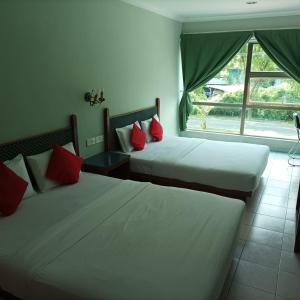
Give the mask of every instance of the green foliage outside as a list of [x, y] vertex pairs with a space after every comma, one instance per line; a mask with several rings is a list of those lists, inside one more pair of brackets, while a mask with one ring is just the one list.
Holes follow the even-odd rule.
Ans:
[[[200, 102], [223, 103], [233, 103], [240, 104], [241, 106], [236, 108], [204, 105], [194, 105], [193, 110], [191, 114], [196, 116], [201, 120], [201, 129], [206, 129], [206, 122], [208, 115], [231, 117], [240, 117], [243, 98], [244, 93], [243, 89], [247, 55], [247, 46], [245, 45], [226, 67], [216, 76], [215, 81], [223, 82], [223, 86], [233, 87], [234, 92], [229, 89], [222, 91], [222, 83], [220, 86], [220, 90], [216, 89], [209, 96], [206, 92], [205, 87], [201, 87], [193, 91], [190, 95], [194, 101]], [[289, 78], [283, 79], [271, 79], [260, 78], [258, 79], [251, 79], [250, 84], [250, 99], [252, 103], [261, 103], [277, 105], [278, 104], [300, 104], [300, 84], [294, 80]], [[281, 121], [292, 121], [292, 115], [294, 111], [286, 110], [252, 108], [247, 110], [247, 119]], [[281, 71], [277, 65], [268, 57], [257, 43], [254, 47], [251, 69], [253, 71]], [[215, 84], [214, 87], [219, 88]]]

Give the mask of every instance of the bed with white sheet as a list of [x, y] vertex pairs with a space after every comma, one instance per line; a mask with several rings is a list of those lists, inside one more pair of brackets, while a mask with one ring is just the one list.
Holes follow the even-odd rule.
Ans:
[[169, 177], [188, 182], [196, 182], [223, 189], [237, 190], [247, 192], [254, 191], [257, 187], [268, 161], [269, 148], [265, 146], [242, 143], [225, 142], [194, 138], [188, 138], [172, 136], [167, 136], [160, 142], [148, 143], [143, 151], [136, 151], [130, 152], [130, 167], [132, 172], [164, 177]]
[[[130, 151], [130, 160], [131, 178], [135, 180], [148, 181], [158, 184], [194, 189], [242, 199], [244, 200], [251, 195], [253, 191], [257, 188], [268, 161], [270, 151], [268, 146], [244, 143], [216, 141], [204, 139], [165, 136], [162, 141], [147, 143], [142, 151]], [[137, 121], [141, 123], [159, 113], [159, 99], [157, 99], [155, 106], [137, 111], [117, 116], [110, 117], [108, 109], [104, 110], [105, 140], [106, 151], [121, 151], [120, 144], [116, 133], [116, 129], [133, 123]]]
[[83, 299], [166, 300], [218, 299], [230, 264], [244, 203], [240, 201], [200, 192], [131, 181], [125, 181], [97, 175], [82, 173], [80, 183], [72, 186], [60, 187], [24, 200], [15, 214], [9, 217], [0, 217], [1, 244], [0, 249], [0, 287], [23, 300]]
[[[242, 201], [201, 192], [132, 181], [125, 181], [108, 177], [81, 172], [79, 183], [65, 186], [50, 186], [41, 193], [35, 193], [20, 202], [17, 210], [9, 216], [0, 215], [0, 297], [9, 295], [8, 299], [39, 300], [73, 300], [77, 299], [100, 300], [196, 300], [218, 299], [231, 263], [244, 205]], [[17, 142], [0, 145], [0, 160], [11, 159], [21, 152], [24, 156], [37, 154], [52, 149], [56, 143], [63, 145], [73, 142], [76, 154], [78, 150], [75, 126]]]

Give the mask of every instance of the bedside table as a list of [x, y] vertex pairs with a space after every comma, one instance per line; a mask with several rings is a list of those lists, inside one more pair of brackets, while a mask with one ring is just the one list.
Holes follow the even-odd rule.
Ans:
[[103, 175], [108, 176], [114, 177], [122, 179], [127, 179], [129, 175], [129, 162], [130, 156], [126, 154], [115, 152], [104, 152], [99, 154], [95, 155], [84, 160], [82, 167], [82, 171]]

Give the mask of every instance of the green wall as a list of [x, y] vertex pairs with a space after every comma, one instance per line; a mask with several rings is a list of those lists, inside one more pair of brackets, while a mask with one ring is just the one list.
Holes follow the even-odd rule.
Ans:
[[[182, 24], [116, 0], [0, 0], [0, 33], [1, 39], [0, 60], [0, 99], [1, 103], [0, 118], [0, 143], [62, 127], [67, 124], [69, 114], [73, 113], [77, 114], [79, 123], [79, 133], [82, 155], [88, 156], [102, 149], [103, 143], [86, 148], [85, 139], [103, 133], [102, 118], [103, 107], [109, 107], [112, 115], [142, 108], [154, 104], [155, 97], [161, 97], [162, 119], [167, 133], [177, 133], [178, 76], [179, 38]], [[107, 101], [100, 106], [91, 107], [82, 99], [85, 92], [97, 87], [104, 88]]]

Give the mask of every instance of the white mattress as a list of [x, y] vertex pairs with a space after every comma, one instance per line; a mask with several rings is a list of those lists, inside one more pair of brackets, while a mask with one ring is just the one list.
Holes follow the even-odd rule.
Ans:
[[130, 152], [130, 167], [131, 171], [150, 175], [171, 178], [189, 182], [212, 186], [219, 188], [249, 192], [255, 190], [259, 183], [262, 174], [268, 162], [269, 151], [269, 147], [260, 145], [242, 143], [224, 142], [193, 138], [175, 137], [167, 136], [160, 142], [154, 142], [147, 144], [143, 151], [138, 151]]
[[72, 186], [58, 188], [23, 201], [15, 214], [9, 217], [0, 217], [0, 287], [25, 300], [95, 299], [108, 300], [183, 300], [217, 299], [227, 272], [244, 205], [241, 201], [194, 191], [156, 186], [152, 184], [118, 180], [102, 176], [82, 173], [80, 183]]

